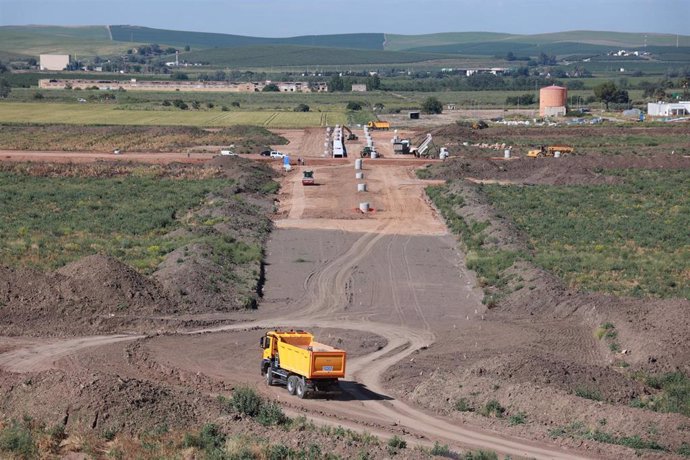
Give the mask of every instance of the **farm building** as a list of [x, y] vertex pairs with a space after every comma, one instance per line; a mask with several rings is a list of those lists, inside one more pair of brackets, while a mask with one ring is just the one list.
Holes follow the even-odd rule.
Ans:
[[351, 91], [354, 92], [365, 92], [367, 91], [367, 87], [366, 84], [352, 84], [352, 88]]
[[47, 70], [60, 71], [66, 69], [70, 64], [70, 56], [68, 55], [40, 54], [40, 70]]
[[662, 102], [652, 103], [648, 103], [647, 112], [649, 116], [682, 116], [690, 114], [690, 101], [683, 101], [675, 103], [668, 103]]

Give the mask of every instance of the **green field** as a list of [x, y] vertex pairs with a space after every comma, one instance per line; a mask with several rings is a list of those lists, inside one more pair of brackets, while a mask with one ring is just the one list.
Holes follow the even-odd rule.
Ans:
[[309, 66], [324, 65], [379, 64], [400, 64], [433, 60], [445, 56], [431, 53], [418, 53], [353, 49], [339, 49], [335, 51], [331, 48], [288, 45], [258, 45], [254, 46], [209, 49], [180, 54], [181, 58], [191, 62], [210, 63], [214, 65], [244, 68], [251, 67]]
[[[0, 254], [4, 263], [13, 266], [31, 266], [42, 269], [54, 269], [87, 255], [103, 252], [118, 258], [144, 271], [153, 270], [168, 252], [187, 243], [186, 238], [167, 238], [163, 236], [183, 224], [174, 216], [186, 214], [189, 208], [197, 207], [209, 192], [226, 187], [229, 183], [227, 179], [177, 180], [132, 175], [124, 177], [105, 178], [101, 177], [36, 177], [10, 172], [0, 172], [0, 208], [3, 218], [0, 222]], [[147, 170], [140, 168], [140, 174]]]
[[248, 111], [224, 112], [218, 109], [197, 111], [165, 110], [124, 110], [115, 105], [102, 104], [32, 103], [1, 103], [0, 108], [0, 123], [47, 123], [94, 125], [168, 125], [214, 127], [238, 125], [253, 125], [271, 128], [299, 128], [343, 124], [347, 122], [346, 112], [308, 112], [304, 113], [273, 111], [255, 112]]
[[587, 186], [483, 186], [484, 190], [495, 207], [512, 219], [527, 237], [536, 264], [562, 277], [570, 286], [589, 291], [609, 292], [618, 295], [670, 297], [682, 297], [690, 299], [690, 240], [690, 202], [687, 195], [690, 182], [690, 171], [625, 170], [612, 173], [623, 180], [623, 184]]

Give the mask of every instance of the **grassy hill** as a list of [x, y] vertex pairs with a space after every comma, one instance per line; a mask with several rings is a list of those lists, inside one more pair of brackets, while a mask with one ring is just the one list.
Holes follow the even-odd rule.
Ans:
[[122, 25], [110, 26], [113, 40], [126, 42], [133, 41], [171, 45], [181, 47], [188, 45], [193, 48], [223, 48], [252, 45], [296, 45], [360, 49], [383, 50], [384, 34], [374, 33], [347, 34], [310, 36], [303, 36], [280, 38], [253, 37], [228, 34], [181, 31]]
[[49, 54], [96, 55], [105, 55], [121, 53], [130, 45], [111, 41], [107, 26], [84, 26], [74, 27], [52, 26], [0, 26], [0, 51], [37, 57], [41, 54]]
[[397, 64], [427, 61], [444, 57], [437, 54], [353, 49], [338, 49], [289, 45], [255, 45], [251, 46], [210, 49], [180, 54], [180, 58], [192, 62], [200, 62], [233, 67], [260, 67], [283, 66], [373, 64]]
[[429, 47], [438, 47], [450, 45], [489, 42], [493, 42], [507, 39], [515, 36], [510, 34], [483, 32], [459, 32], [455, 33], [443, 33], [419, 35], [411, 35], [385, 34], [385, 50], [401, 51]]

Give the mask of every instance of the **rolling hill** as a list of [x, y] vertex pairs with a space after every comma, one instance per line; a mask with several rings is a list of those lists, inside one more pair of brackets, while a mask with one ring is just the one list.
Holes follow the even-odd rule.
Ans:
[[[280, 38], [254, 37], [228, 34], [170, 30], [126, 25], [69, 27], [49, 26], [0, 26], [0, 60], [20, 59], [46, 53], [62, 53], [76, 55], [81, 58], [99, 55], [105, 57], [126, 53], [127, 49], [143, 44], [157, 43], [163, 47], [171, 46], [181, 49], [190, 46], [192, 51], [181, 56], [188, 61], [248, 67], [277, 66], [288, 65], [389, 64], [418, 62], [452, 57], [476, 59], [505, 55], [510, 52], [519, 57], [534, 57], [543, 52], [563, 57], [574, 56], [604, 55], [611, 51], [621, 49], [641, 49], [646, 43], [648, 51], [671, 62], [690, 61], [690, 36], [684, 35], [607, 32], [603, 31], [573, 31], [530, 35], [484, 32], [466, 32], [408, 35], [373, 33], [310, 35]], [[341, 49], [338, 53], [332, 53], [333, 48]]]
[[216, 65], [235, 67], [305, 66], [330, 65], [381, 64], [400, 64], [426, 61], [443, 58], [447, 56], [430, 53], [408, 52], [341, 48], [336, 50], [332, 48], [290, 45], [270, 45], [254, 45], [238, 47], [218, 48], [195, 51], [180, 54], [180, 58], [192, 62], [212, 63]]

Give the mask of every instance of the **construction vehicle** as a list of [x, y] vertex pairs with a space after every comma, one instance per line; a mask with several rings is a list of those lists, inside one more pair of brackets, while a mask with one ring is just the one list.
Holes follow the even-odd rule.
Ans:
[[488, 128], [488, 124], [485, 121], [481, 120], [477, 120], [479, 121], [474, 121], [471, 126], [471, 128], [475, 130], [479, 130], [483, 129]]
[[526, 156], [531, 158], [546, 157], [550, 157], [559, 156], [563, 154], [570, 154], [574, 152], [574, 148], [570, 146], [564, 145], [554, 145], [546, 146], [542, 145], [537, 149], [529, 150]]
[[399, 154], [407, 154], [411, 153], [410, 147], [411, 143], [410, 139], [398, 139], [393, 142], [393, 147], [394, 153]]
[[414, 147], [410, 149], [410, 153], [414, 154], [417, 158], [430, 156], [431, 152], [435, 147], [433, 143], [433, 139], [430, 133], [426, 135], [426, 136], [423, 142], [418, 147]]
[[277, 384], [286, 385], [288, 392], [292, 395], [296, 395], [301, 399], [310, 394], [320, 392], [339, 392], [339, 386], [338, 379], [345, 377], [346, 352], [327, 345], [315, 342], [312, 334], [304, 331], [276, 331], [268, 331], [265, 336], [261, 337], [260, 344], [263, 350], [263, 355], [261, 363], [261, 373], [269, 386]]
[[350, 130], [347, 126], [343, 126], [343, 128], [346, 132], [347, 130], [348, 135], [346, 139], [346, 140], [350, 141], [359, 139], [357, 138], [359, 137]]
[[369, 121], [367, 125], [369, 129], [378, 130], [389, 130], [390, 128], [390, 123], [387, 121]]
[[314, 173], [313, 170], [304, 170], [303, 172], [302, 185], [305, 186], [311, 185], [315, 185]]

